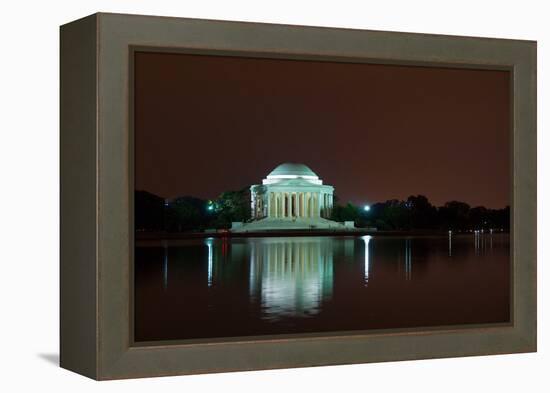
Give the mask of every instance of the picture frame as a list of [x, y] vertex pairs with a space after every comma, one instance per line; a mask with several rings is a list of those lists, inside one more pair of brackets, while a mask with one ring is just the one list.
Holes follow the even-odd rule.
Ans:
[[[529, 352], [536, 351], [537, 332], [536, 291], [536, 42], [532, 41], [267, 24], [103, 13], [98, 13], [62, 26], [60, 30], [60, 150], [61, 206], [60, 284], [60, 366], [98, 380], [389, 361]], [[251, 56], [284, 59], [350, 61], [367, 63], [507, 70], [511, 72], [512, 109], [511, 230], [512, 322], [508, 324], [318, 333], [202, 340], [198, 339], [135, 345], [132, 334], [133, 317], [133, 177], [132, 56], [135, 50], [150, 50], [183, 53]]]

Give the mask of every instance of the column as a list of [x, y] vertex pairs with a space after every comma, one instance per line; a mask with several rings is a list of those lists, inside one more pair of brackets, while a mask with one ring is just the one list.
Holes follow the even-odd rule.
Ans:
[[287, 195], [287, 217], [290, 218], [292, 217], [292, 194], [289, 192]]
[[291, 218], [292, 218], [293, 202], [292, 194], [290, 191], [288, 194], [288, 217]]
[[320, 193], [316, 193], [315, 196], [315, 215], [316, 217], [320, 217]]

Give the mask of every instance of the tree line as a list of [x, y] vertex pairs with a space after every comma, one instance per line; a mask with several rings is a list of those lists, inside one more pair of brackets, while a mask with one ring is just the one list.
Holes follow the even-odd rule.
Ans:
[[[369, 210], [351, 203], [342, 204], [336, 203], [333, 207], [330, 218], [336, 222], [354, 221], [356, 228], [375, 228], [379, 230], [420, 230], [463, 231], [485, 229], [509, 230], [510, 222], [510, 208], [492, 209], [481, 206], [472, 207], [466, 203], [458, 201], [450, 201], [439, 207], [432, 205], [424, 195], [415, 195], [403, 200], [394, 199], [372, 204]], [[136, 191], [134, 200], [135, 220], [135, 228], [139, 231], [165, 231], [172, 232], [199, 231], [210, 228], [219, 229], [230, 228], [233, 221], [249, 221], [251, 216], [250, 195], [249, 187], [241, 190], [223, 192], [216, 200], [207, 200], [189, 196], [184, 196], [168, 200], [146, 191]]]
[[459, 231], [501, 229], [509, 232], [510, 222], [510, 206], [500, 209], [492, 209], [481, 206], [473, 207], [464, 202], [456, 201], [449, 201], [442, 206], [436, 207], [429, 202], [428, 198], [422, 195], [416, 196], [410, 196], [405, 200], [393, 199], [371, 205], [368, 211], [350, 203], [343, 205], [336, 204], [333, 209], [331, 218], [335, 221], [354, 221], [357, 227], [373, 227], [379, 230], [424, 230]]
[[168, 200], [146, 191], [136, 191], [134, 199], [135, 227], [137, 231], [164, 231], [173, 232], [196, 231], [207, 229], [225, 229], [230, 228], [233, 221], [247, 221], [251, 218], [250, 192], [247, 188], [237, 191], [231, 191], [223, 192], [216, 200], [207, 200], [190, 196], [179, 197]]

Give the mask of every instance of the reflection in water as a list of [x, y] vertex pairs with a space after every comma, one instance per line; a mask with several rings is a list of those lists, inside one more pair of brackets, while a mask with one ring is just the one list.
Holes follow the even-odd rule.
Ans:
[[264, 319], [272, 320], [290, 316], [307, 316], [317, 314], [320, 310], [320, 302], [331, 298], [333, 287], [333, 239], [313, 238], [269, 238], [260, 240], [253, 240], [251, 245], [250, 260], [250, 294], [252, 299], [260, 300]]
[[411, 239], [406, 237], [405, 242], [405, 276], [407, 280], [411, 280], [412, 260], [412, 256]]
[[493, 250], [493, 240], [500, 235], [494, 234], [493, 230], [486, 231], [482, 230], [475, 230], [474, 233], [475, 255], [482, 256], [487, 254], [487, 248], [492, 254]]
[[168, 282], [168, 246], [166, 241], [163, 241], [163, 253], [164, 251], [163, 260], [163, 289], [167, 290]]
[[[492, 233], [487, 234], [482, 230], [475, 230], [474, 233], [475, 255], [481, 255], [485, 253], [485, 249], [487, 248], [487, 243], [489, 238], [492, 242], [492, 237], [493, 237]], [[492, 246], [490, 242], [490, 249]]]
[[206, 240], [206, 244], [208, 248], [208, 271], [207, 275], [208, 279], [208, 287], [212, 287], [213, 277], [213, 238], [209, 238], [207, 239]]
[[365, 249], [364, 254], [365, 254], [364, 267], [365, 274], [364, 276], [365, 286], [369, 285], [368, 284], [369, 276], [370, 265], [369, 256], [369, 243], [372, 237], [373, 236], [367, 235], [362, 237], [364, 244]]
[[452, 257], [452, 231], [448, 231], [448, 256], [451, 257]]
[[[135, 284], [135, 336], [138, 341], [209, 337], [220, 337], [344, 330], [393, 328], [471, 323], [491, 323], [509, 320], [509, 238], [507, 234], [476, 233], [463, 235], [447, 233], [443, 236], [376, 236], [340, 237], [319, 236], [303, 237], [214, 238], [143, 242], [136, 247]], [[412, 262], [416, 273], [412, 277]]]

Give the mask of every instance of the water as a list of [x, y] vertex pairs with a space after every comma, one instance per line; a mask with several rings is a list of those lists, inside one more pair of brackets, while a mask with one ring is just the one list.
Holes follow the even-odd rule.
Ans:
[[137, 243], [135, 270], [135, 341], [146, 341], [359, 330], [509, 322], [510, 315], [510, 277], [509, 236], [505, 234], [474, 234], [448, 237], [389, 237], [375, 236], [339, 237], [277, 237], [220, 239], [216, 238], [170, 241], [150, 241]]

